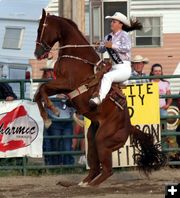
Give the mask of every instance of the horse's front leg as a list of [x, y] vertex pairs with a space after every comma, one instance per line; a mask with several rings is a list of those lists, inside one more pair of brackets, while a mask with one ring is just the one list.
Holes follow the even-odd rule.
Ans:
[[54, 114], [59, 116], [60, 112], [59, 111], [54, 105], [50, 99], [48, 97], [56, 94], [63, 93], [65, 94], [71, 91], [68, 80], [64, 79], [59, 79], [61, 80], [53, 80], [48, 82], [41, 85], [38, 91], [38, 92], [35, 97], [35, 101], [37, 102], [40, 112], [45, 124], [45, 127], [48, 128], [51, 124], [52, 123], [50, 119], [49, 119], [44, 107], [43, 107], [42, 103], [42, 99], [44, 102], [44, 106], [45, 106], [51, 110]]
[[51, 121], [48, 117], [48, 115], [42, 103], [42, 97], [40, 92], [38, 91], [36, 94], [34, 99], [37, 104], [40, 111], [41, 117], [43, 118], [45, 126], [45, 128], [49, 128], [49, 126], [50, 126], [52, 122]]

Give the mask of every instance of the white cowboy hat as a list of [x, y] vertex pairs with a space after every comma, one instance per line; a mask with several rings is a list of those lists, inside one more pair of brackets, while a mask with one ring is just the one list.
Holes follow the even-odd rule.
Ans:
[[131, 62], [134, 63], [138, 63], [142, 62], [146, 64], [149, 62], [148, 58], [144, 57], [143, 57], [140, 55], [136, 55], [132, 60]]
[[130, 21], [129, 21], [125, 15], [119, 12], [114, 12], [116, 13], [112, 16], [106, 16], [105, 19], [113, 19], [117, 20], [130, 27], [131, 25]]

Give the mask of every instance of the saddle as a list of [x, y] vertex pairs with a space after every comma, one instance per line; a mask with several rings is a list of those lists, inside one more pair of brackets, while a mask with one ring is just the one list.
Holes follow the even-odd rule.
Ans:
[[[104, 74], [108, 72], [112, 67], [112, 63], [108, 62], [101, 61], [97, 69], [97, 73], [91, 76], [87, 79], [76, 89], [67, 95], [68, 96], [70, 101], [74, 98], [86, 92], [91, 88], [97, 86], [97, 87], [92, 96], [94, 97], [98, 96], [101, 83], [101, 79], [102, 79]], [[113, 83], [110, 91], [104, 101], [108, 99], [109, 99], [115, 103], [122, 111], [126, 105], [126, 98], [122, 91], [123, 88], [125, 88], [125, 85], [118, 83]]]
[[[124, 84], [120, 83], [113, 83], [110, 91], [105, 99], [105, 100], [110, 99], [121, 109], [123, 110], [127, 103], [126, 100], [126, 98], [123, 92], [122, 91], [126, 86]], [[101, 79], [102, 79], [104, 74], [108, 72], [112, 67], [112, 63], [108, 61], [109, 62], [103, 62], [98, 69], [98, 72], [94, 75], [89, 78], [92, 78], [90, 82], [88, 84], [88, 88], [90, 88], [98, 84], [97, 89], [94, 93], [93, 96], [94, 97], [98, 96], [101, 83]]]

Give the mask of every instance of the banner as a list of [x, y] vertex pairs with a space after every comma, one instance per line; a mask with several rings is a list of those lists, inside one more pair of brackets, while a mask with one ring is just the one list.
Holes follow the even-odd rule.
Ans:
[[28, 156], [37, 158], [41, 158], [42, 156], [43, 131], [44, 124], [42, 119], [40, 115], [38, 107], [36, 103], [30, 101], [20, 100], [15, 100], [8, 102], [0, 102], [0, 158], [11, 157], [19, 157]]
[[158, 83], [146, 83], [142, 84], [133, 84], [127, 85], [125, 89], [123, 89], [123, 92], [126, 96], [129, 111], [131, 119], [131, 123], [134, 125], [138, 124], [156, 124], [160, 122], [160, 115], [159, 98], [159, 94]]
[[[135, 126], [143, 131], [143, 132], [153, 134], [155, 141], [155, 142], [160, 141], [160, 115], [159, 98], [159, 94], [158, 83], [144, 83], [142, 84], [133, 84], [127, 85], [125, 89], [123, 89], [123, 92], [126, 96], [128, 107], [132, 125], [137, 125]], [[130, 139], [129, 137], [126, 143], [123, 147], [116, 151], [112, 154], [113, 167], [122, 167], [135, 166], [135, 163], [133, 157], [132, 157], [135, 152], [137, 152], [135, 148], [131, 143]], [[86, 119], [85, 129], [87, 130], [90, 124], [90, 121]], [[87, 139], [86, 142], [87, 144]], [[86, 149], [87, 151], [87, 146]]]

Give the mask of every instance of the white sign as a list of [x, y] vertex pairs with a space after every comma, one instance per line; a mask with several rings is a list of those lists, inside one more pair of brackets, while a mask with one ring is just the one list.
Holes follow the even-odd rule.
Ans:
[[28, 156], [32, 157], [41, 158], [42, 156], [43, 133], [43, 128], [44, 126], [43, 121], [40, 115], [38, 107], [36, 103], [30, 101], [20, 100], [16, 100], [8, 102], [0, 102], [0, 158], [11, 157], [19, 157]]

